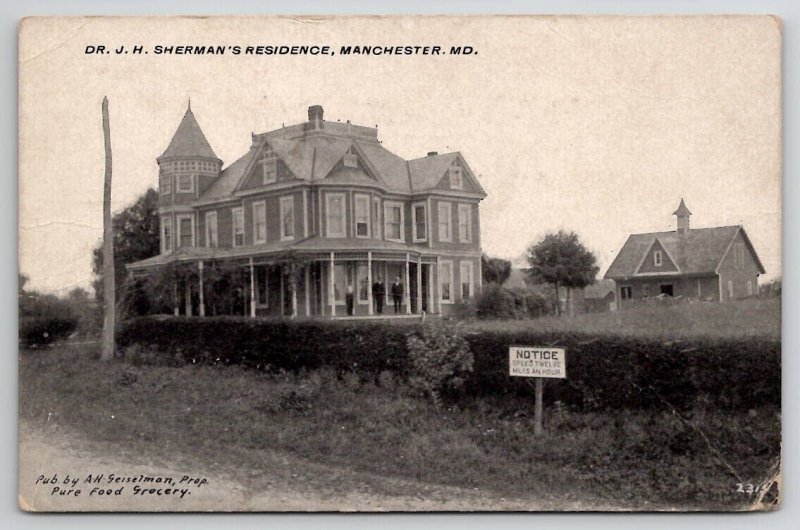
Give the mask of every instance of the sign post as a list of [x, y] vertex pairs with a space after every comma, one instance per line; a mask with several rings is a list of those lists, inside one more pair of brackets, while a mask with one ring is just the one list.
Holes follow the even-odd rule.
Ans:
[[510, 376], [534, 378], [535, 385], [534, 424], [534, 435], [539, 436], [543, 431], [542, 423], [543, 409], [543, 378], [566, 378], [566, 352], [564, 348], [541, 346], [510, 346], [509, 351], [509, 372]]

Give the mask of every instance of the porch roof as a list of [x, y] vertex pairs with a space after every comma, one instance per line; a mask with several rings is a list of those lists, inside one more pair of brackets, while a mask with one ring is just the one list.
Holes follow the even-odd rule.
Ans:
[[127, 269], [133, 271], [154, 268], [173, 263], [184, 263], [205, 260], [209, 261], [255, 257], [262, 257], [289, 252], [297, 252], [301, 254], [338, 252], [345, 253], [373, 251], [383, 253], [411, 254], [415, 256], [428, 255], [435, 255], [430, 249], [397, 242], [371, 239], [331, 239], [312, 236], [296, 241], [273, 242], [268, 244], [251, 245], [231, 248], [183, 247], [169, 254], [163, 254], [125, 265]]

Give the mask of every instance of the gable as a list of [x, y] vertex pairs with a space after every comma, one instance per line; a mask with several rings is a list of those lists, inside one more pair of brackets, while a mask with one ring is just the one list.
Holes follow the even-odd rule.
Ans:
[[743, 228], [741, 228], [735, 235], [718, 267], [718, 271], [741, 271], [750, 274], [764, 274], [765, 270], [752, 245]]
[[324, 177], [325, 181], [340, 184], [377, 184], [380, 180], [375, 173], [371, 166], [370, 162], [364, 157], [359, 149], [353, 143]]
[[266, 186], [279, 182], [283, 182], [296, 179], [297, 177], [280, 155], [278, 151], [268, 144], [265, 144], [256, 152], [236, 190], [243, 190], [260, 188]]
[[679, 268], [675, 263], [667, 250], [658, 239], [655, 239], [649, 250], [645, 254], [643, 259], [636, 272], [638, 274], [654, 274], [661, 273], [678, 272]]

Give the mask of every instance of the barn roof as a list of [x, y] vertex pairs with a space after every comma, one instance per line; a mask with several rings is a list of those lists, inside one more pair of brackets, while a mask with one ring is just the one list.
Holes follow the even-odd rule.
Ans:
[[647, 253], [655, 241], [659, 241], [674, 261], [679, 270], [677, 274], [688, 275], [709, 274], [714, 273], [726, 254], [735, 236], [741, 232], [761, 272], [765, 271], [742, 226], [725, 226], [721, 227], [691, 229], [687, 234], [679, 234], [674, 231], [637, 234], [631, 234], [603, 277], [610, 279], [624, 279], [634, 276]]

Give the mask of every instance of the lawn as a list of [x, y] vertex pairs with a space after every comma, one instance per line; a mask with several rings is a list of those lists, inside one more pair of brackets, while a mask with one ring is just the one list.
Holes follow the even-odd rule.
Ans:
[[477, 321], [469, 326], [475, 329], [491, 329], [582, 332], [586, 334], [640, 336], [676, 340], [681, 338], [704, 337], [759, 337], [781, 339], [781, 298], [775, 297], [746, 299], [729, 303], [692, 303], [670, 304], [655, 303], [621, 311], [578, 315], [573, 318], [549, 316], [532, 320], [510, 321]]
[[[761, 484], [780, 457], [780, 419], [777, 410], [766, 407], [739, 413], [718, 413], [712, 405], [699, 403], [689, 414], [679, 415], [670, 410], [577, 412], [558, 406], [546, 409], [546, 434], [534, 438], [530, 406], [490, 399], [470, 399], [438, 409], [384, 373], [377, 382], [349, 374], [338, 376], [326, 368], [311, 372], [267, 374], [230, 367], [192, 366], [133, 366], [120, 360], [104, 363], [97, 361], [97, 352], [84, 347], [61, 346], [20, 353], [20, 416], [34, 423], [45, 421], [49, 413], [59, 424], [99, 441], [117, 443], [133, 452], [163, 451], [209, 464], [224, 461], [241, 470], [241, 478], [259, 486], [251, 471], [262, 469], [262, 450], [280, 451], [305, 460], [390, 477], [402, 477], [429, 483], [480, 489], [510, 498], [544, 498], [566, 502], [581, 500], [590, 505], [615, 506], [621, 509], [746, 509], [755, 497], [737, 491], [738, 484]], [[539, 325], [535, 323], [513, 323], [504, 325]], [[609, 329], [595, 323], [591, 329]]]

